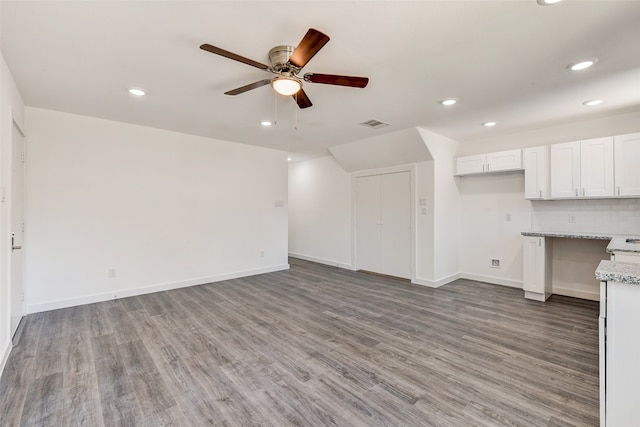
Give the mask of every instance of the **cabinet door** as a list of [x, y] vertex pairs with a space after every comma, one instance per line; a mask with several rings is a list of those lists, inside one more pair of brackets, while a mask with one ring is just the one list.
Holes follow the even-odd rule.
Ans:
[[543, 294], [545, 291], [545, 270], [544, 237], [539, 237], [525, 236], [524, 239], [523, 257], [524, 261], [523, 268], [523, 290]]
[[544, 199], [548, 198], [548, 190], [549, 150], [548, 146], [541, 146], [539, 147], [525, 148], [523, 154], [524, 159], [525, 181], [525, 199]]
[[612, 137], [606, 137], [582, 141], [580, 153], [580, 172], [581, 191], [580, 196], [585, 197], [606, 197], [614, 195], [614, 146]]
[[552, 198], [574, 198], [579, 196], [580, 180], [580, 142], [568, 142], [570, 143], [555, 144], [550, 146], [550, 163], [551, 195]]
[[482, 154], [484, 155], [479, 155], [459, 157], [456, 160], [456, 174], [461, 175], [477, 173], [481, 173], [485, 171], [486, 165], [486, 155]]
[[486, 171], [491, 172], [522, 169], [522, 150], [520, 149], [490, 153], [486, 155], [486, 160], [487, 164]]
[[614, 164], [615, 172], [615, 194], [619, 196], [640, 196], [640, 133], [617, 136], [614, 137], [614, 146], [615, 160]]

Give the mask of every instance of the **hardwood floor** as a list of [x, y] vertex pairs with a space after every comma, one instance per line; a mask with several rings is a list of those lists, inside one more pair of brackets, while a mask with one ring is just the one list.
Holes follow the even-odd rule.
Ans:
[[17, 346], [13, 349], [0, 382], [0, 425], [38, 426], [109, 426], [284, 425], [511, 426], [594, 426], [598, 424], [598, 304], [593, 302], [555, 296], [545, 303], [524, 300], [522, 291], [463, 279], [434, 290], [403, 281], [291, 259], [291, 270], [200, 286], [29, 315]]

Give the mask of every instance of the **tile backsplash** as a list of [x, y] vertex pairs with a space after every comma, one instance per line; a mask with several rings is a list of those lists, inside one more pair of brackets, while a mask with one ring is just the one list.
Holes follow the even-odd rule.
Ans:
[[532, 208], [531, 227], [532, 231], [583, 232], [622, 234], [629, 234], [640, 235], [640, 199], [594, 199], [592, 200], [570, 200], [532, 201]]

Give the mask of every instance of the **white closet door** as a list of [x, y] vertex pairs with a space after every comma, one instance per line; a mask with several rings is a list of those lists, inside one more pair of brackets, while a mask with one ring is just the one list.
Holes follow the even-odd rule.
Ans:
[[404, 278], [411, 278], [410, 251], [411, 238], [410, 227], [411, 198], [410, 185], [410, 172], [405, 172], [382, 175], [380, 180], [381, 258], [381, 273]]
[[380, 176], [376, 176], [356, 177], [356, 268], [374, 272], [379, 272], [380, 268], [380, 185]]

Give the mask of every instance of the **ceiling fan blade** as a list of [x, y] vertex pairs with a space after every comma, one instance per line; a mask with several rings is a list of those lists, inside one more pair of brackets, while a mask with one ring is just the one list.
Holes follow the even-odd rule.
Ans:
[[307, 95], [302, 88], [297, 92], [298, 93], [292, 95], [296, 101], [300, 109], [301, 108], [302, 109], [310, 107], [313, 105]]
[[270, 70], [269, 66], [225, 50], [209, 44], [202, 44], [200, 47], [201, 49], [224, 57], [250, 65], [254, 67], [268, 71]]
[[225, 92], [226, 95], [237, 95], [248, 91], [265, 85], [270, 84], [273, 79], [267, 79], [259, 81]]
[[326, 34], [312, 28], [307, 32], [294, 51], [289, 59], [289, 63], [299, 68], [303, 68], [309, 61], [330, 39]]
[[335, 85], [363, 88], [367, 86], [369, 79], [365, 77], [344, 76], [340, 75], [321, 74], [308, 73], [304, 75], [304, 80], [316, 83]]

